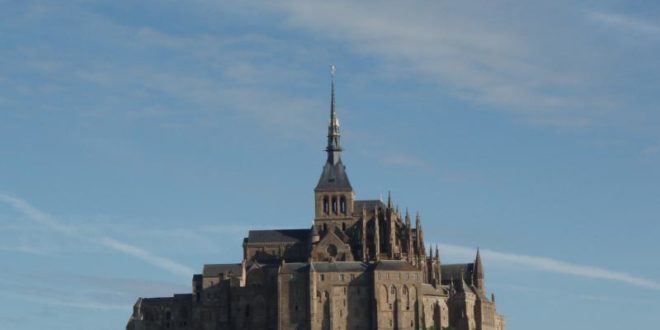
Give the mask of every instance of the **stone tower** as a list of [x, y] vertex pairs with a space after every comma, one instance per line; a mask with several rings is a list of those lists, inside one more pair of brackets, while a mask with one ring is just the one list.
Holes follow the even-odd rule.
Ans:
[[315, 202], [315, 217], [314, 224], [321, 233], [324, 234], [333, 227], [340, 228], [345, 231], [347, 227], [351, 227], [355, 222], [353, 217], [354, 207], [354, 192], [347, 175], [345, 167], [341, 159], [341, 155], [342, 149], [340, 141], [340, 126], [336, 111], [335, 92], [335, 68], [333, 64], [331, 67], [331, 85], [330, 120], [328, 126], [327, 145], [326, 147], [327, 159], [318, 182], [314, 190]]

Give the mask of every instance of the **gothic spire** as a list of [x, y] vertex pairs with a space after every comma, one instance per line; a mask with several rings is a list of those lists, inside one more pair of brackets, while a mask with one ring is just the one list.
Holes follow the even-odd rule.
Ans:
[[328, 128], [328, 142], [326, 150], [328, 154], [327, 162], [333, 165], [335, 165], [340, 162], [341, 153], [342, 149], [340, 144], [340, 140], [339, 121], [336, 113], [335, 92], [335, 75], [336, 69], [334, 65], [330, 65], [331, 81], [331, 102], [330, 109], [331, 107], [330, 122]]
[[483, 293], [485, 293], [484, 276], [484, 271], [483, 266], [480, 255], [480, 251], [478, 247], [473, 270], [473, 276], [472, 280], [474, 285]]
[[474, 269], [474, 273], [475, 279], [483, 279], [484, 277], [484, 272], [482, 263], [480, 255], [480, 250], [478, 247], [475, 260]]

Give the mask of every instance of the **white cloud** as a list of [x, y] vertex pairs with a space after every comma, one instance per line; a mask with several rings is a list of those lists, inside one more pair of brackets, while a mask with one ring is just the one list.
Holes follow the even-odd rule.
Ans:
[[10, 205], [22, 213], [30, 220], [47, 227], [56, 232], [81, 239], [86, 239], [94, 243], [120, 253], [142, 260], [178, 276], [190, 277], [194, 274], [194, 270], [173, 260], [159, 256], [133, 245], [119, 241], [115, 239], [103, 236], [93, 237], [85, 236], [73, 227], [63, 225], [51, 216], [37, 209], [24, 200], [5, 194], [0, 194], [0, 201]]
[[[487, 249], [481, 249], [482, 257], [490, 262], [505, 264], [511, 264], [537, 270], [574, 276], [596, 279], [608, 280], [631, 285], [656, 290], [660, 290], [660, 282], [624, 273], [587, 265], [576, 264], [545, 257], [533, 256], [495, 251]], [[465, 258], [473, 258], [475, 254], [474, 249], [457, 245], [445, 244], [438, 244], [442, 250], [442, 254], [450, 255]]]

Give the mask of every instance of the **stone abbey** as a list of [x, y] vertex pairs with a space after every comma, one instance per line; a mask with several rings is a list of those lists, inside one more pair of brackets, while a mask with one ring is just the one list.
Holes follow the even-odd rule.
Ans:
[[464, 264], [441, 264], [438, 249], [426, 251], [421, 219], [418, 214], [413, 221], [407, 211], [402, 215], [389, 197], [386, 202], [379, 200], [357, 200], [341, 159], [340, 128], [335, 106], [335, 88], [333, 68], [327, 147], [327, 159], [314, 192], [315, 219], [310, 229], [251, 230], [243, 242], [243, 260], [234, 264], [205, 264], [202, 273], [192, 276], [192, 292], [163, 298], [138, 298], [126, 330], [186, 329], [193, 330], [242, 329], [305, 330], [406, 329], [505, 330], [504, 318], [496, 312], [495, 298], [486, 294], [484, 271], [479, 252], [473, 262]]

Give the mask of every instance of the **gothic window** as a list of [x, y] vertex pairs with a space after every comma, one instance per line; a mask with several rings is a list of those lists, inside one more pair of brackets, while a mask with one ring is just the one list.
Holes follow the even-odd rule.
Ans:
[[321, 281], [324, 281], [325, 277], [324, 274], [321, 274], [320, 277]]
[[324, 196], [323, 199], [323, 212], [327, 215], [329, 212], [329, 201], [328, 196]]
[[346, 198], [343, 196], [341, 196], [340, 201], [340, 209], [341, 213], [345, 215], [347, 212], [346, 202]]
[[[328, 245], [328, 246], [326, 250], [328, 254], [332, 257], [334, 257], [336, 256], [338, 251], [337, 247], [333, 244]], [[343, 278], [342, 279], [343, 281]]]
[[337, 214], [337, 198], [338, 197], [334, 196], [332, 198], [332, 212], [335, 214]]

